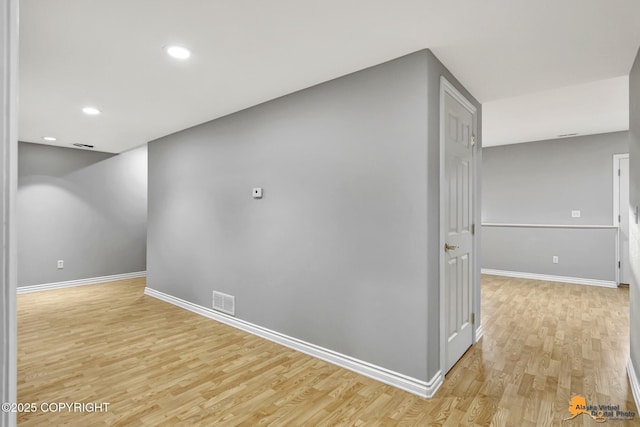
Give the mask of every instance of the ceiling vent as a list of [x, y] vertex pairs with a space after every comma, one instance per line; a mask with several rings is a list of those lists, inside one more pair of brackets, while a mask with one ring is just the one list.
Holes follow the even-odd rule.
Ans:
[[76, 143], [72, 144], [72, 145], [79, 148], [92, 149], [95, 147], [92, 145], [85, 144], [79, 143]]
[[235, 316], [235, 297], [230, 295], [215, 291], [213, 291], [213, 309]]

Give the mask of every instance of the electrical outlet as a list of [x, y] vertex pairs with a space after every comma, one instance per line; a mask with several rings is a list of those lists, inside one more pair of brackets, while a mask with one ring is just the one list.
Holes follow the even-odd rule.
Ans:
[[58, 260], [57, 263], [57, 269], [63, 269], [64, 267], [64, 260]]
[[552, 261], [554, 264], [558, 264], [559, 262], [559, 258], [558, 256], [554, 256], [552, 257]]
[[581, 211], [579, 210], [572, 210], [571, 213], [571, 217], [574, 218], [580, 218], [581, 216]]

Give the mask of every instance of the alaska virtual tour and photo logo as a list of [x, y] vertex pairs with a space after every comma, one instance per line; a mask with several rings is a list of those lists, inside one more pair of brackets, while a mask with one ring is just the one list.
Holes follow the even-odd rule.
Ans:
[[581, 415], [585, 415], [591, 417], [595, 422], [602, 423], [609, 421], [632, 420], [636, 417], [636, 412], [620, 409], [620, 405], [601, 404], [597, 405], [591, 405], [587, 404], [586, 397], [577, 395], [570, 398], [568, 411], [570, 412], [571, 416], [563, 420], [566, 421], [571, 420]]

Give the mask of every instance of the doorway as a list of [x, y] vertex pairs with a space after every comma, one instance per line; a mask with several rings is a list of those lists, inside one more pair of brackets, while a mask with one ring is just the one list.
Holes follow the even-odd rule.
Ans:
[[614, 163], [613, 167], [614, 175], [613, 179], [614, 183], [614, 191], [613, 224], [618, 226], [617, 261], [617, 269], [616, 280], [618, 284], [629, 284], [631, 279], [631, 273], [629, 255], [629, 154], [622, 154], [614, 155]]
[[445, 373], [449, 371], [474, 342], [474, 293], [476, 286], [474, 239], [475, 191], [475, 167], [474, 162], [476, 118], [476, 108], [443, 77], [441, 81], [440, 116], [440, 203], [441, 257], [440, 255], [441, 341], [442, 348], [441, 361]]

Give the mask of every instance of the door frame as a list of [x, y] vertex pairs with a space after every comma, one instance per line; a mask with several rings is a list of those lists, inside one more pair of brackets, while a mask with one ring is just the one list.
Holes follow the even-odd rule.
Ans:
[[[2, 195], [0, 203], [0, 214], [3, 218], [3, 223], [0, 227], [0, 235], [2, 258], [0, 265], [0, 305], [2, 312], [0, 316], [0, 337], [3, 345], [0, 354], [0, 395], [3, 402], [17, 402], [17, 337], [16, 296], [17, 272], [16, 225], [15, 207], [17, 186], [18, 92], [18, 0], [1, 0], [0, 5], [0, 58], [1, 63], [0, 74], [0, 177], [2, 188]], [[0, 415], [0, 426], [16, 426], [16, 413], [3, 411]]]
[[623, 159], [629, 159], [629, 153], [624, 153], [620, 154], [613, 154], [613, 210], [612, 225], [616, 227], [615, 252], [615, 280], [618, 287], [620, 284], [620, 273], [619, 262], [621, 262], [620, 243], [620, 222], [618, 221], [618, 217], [621, 213], [619, 208], [620, 202], [620, 178], [617, 171], [620, 169], [620, 161]]
[[440, 81], [439, 133], [439, 244], [438, 248], [439, 258], [439, 272], [440, 336], [440, 368], [443, 378], [445, 374], [447, 342], [446, 336], [445, 273], [446, 256], [443, 249], [446, 239], [443, 223], [446, 213], [446, 179], [445, 169], [446, 165], [445, 152], [445, 95], [449, 94], [472, 113], [473, 121], [472, 134], [476, 136], [476, 142], [472, 147], [472, 158], [471, 171], [473, 194], [471, 206], [473, 222], [476, 228], [475, 233], [472, 237], [472, 255], [470, 261], [473, 274], [471, 289], [471, 303], [470, 308], [476, 315], [476, 322], [472, 324], [472, 345], [476, 344], [481, 336], [481, 328], [479, 324], [479, 275], [477, 269], [478, 249], [477, 238], [480, 224], [478, 216], [479, 210], [477, 205], [479, 193], [477, 172], [479, 168], [477, 151], [480, 144], [480, 138], [477, 134], [478, 122], [477, 108], [442, 75]]

